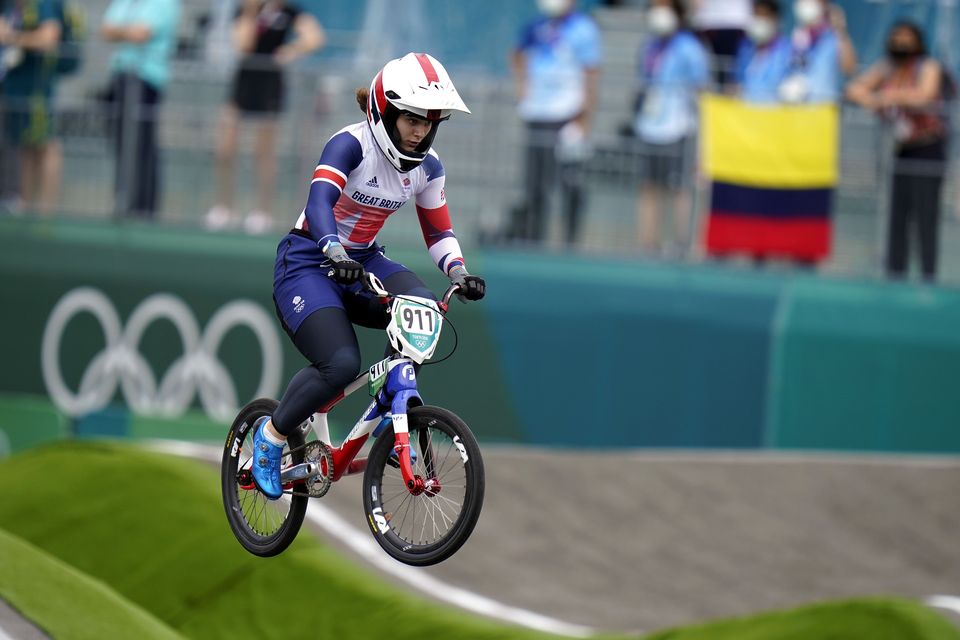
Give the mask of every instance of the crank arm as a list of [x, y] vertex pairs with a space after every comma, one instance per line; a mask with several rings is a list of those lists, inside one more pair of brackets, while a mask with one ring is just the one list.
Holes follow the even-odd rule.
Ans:
[[280, 477], [281, 484], [286, 484], [297, 481], [303, 480], [321, 475], [321, 466], [313, 462], [306, 462], [282, 470]]

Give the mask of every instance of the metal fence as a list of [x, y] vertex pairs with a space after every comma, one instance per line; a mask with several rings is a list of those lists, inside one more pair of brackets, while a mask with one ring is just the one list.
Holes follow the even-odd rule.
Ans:
[[[484, 240], [525, 247], [526, 241], [502, 238], [513, 213], [525, 198], [525, 130], [516, 115], [513, 83], [508, 79], [453, 68], [458, 88], [474, 114], [445, 122], [436, 145], [447, 170], [447, 192], [456, 229], [468, 247]], [[611, 36], [601, 84], [601, 98], [591, 135], [592, 155], [579, 169], [585, 192], [579, 233], [571, 249], [591, 253], [623, 253], [651, 259], [703, 260], [698, 246], [708, 186], [693, 164], [694, 177], [685, 188], [694, 223], [692, 248], [686, 252], [644, 253], [638, 242], [637, 201], [644, 149], [620, 131], [633, 117], [631, 106], [637, 37]], [[174, 63], [173, 79], [157, 114], [162, 155], [162, 203], [157, 222], [199, 228], [216, 200], [215, 175], [218, 121], [230, 89], [231, 76], [199, 60], [181, 59]], [[278, 166], [277, 193], [272, 211], [276, 232], [290, 227], [304, 206], [310, 176], [326, 139], [340, 127], [363, 118], [352, 95], [356, 87], [369, 85], [369, 76], [343, 65], [305, 62], [287, 71], [288, 107], [280, 119], [276, 150]], [[842, 110], [841, 181], [836, 194], [834, 255], [820, 270], [832, 274], [877, 276], [881, 274], [892, 153], [888, 133], [873, 115], [848, 106]], [[64, 169], [58, 211], [69, 215], [99, 218], [115, 216], [114, 163], [106, 109], [97, 96], [108, 80], [104, 66], [95, 58], [81, 77], [63, 81], [56, 106], [57, 125], [64, 152]], [[944, 192], [941, 267], [943, 281], [960, 283], [960, 262], [951, 248], [960, 245], [960, 234], [955, 219], [958, 194], [948, 178]], [[236, 164], [237, 200], [241, 212], [255, 207], [254, 189], [256, 164], [252, 138], [254, 127], [245, 125]], [[382, 237], [387, 243], [420, 244], [420, 232], [409, 206], [388, 223]], [[543, 248], [568, 251], [558, 199], [554, 188]], [[331, 41], [345, 46], [356, 34], [330, 33]], [[9, 189], [11, 168], [18, 164], [7, 159], [4, 180]], [[25, 108], [7, 100], [4, 107], [8, 112]]]

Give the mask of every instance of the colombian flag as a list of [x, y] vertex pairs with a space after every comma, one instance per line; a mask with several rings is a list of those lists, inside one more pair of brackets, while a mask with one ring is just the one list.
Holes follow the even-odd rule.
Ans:
[[834, 188], [838, 177], [838, 110], [835, 104], [805, 105], [752, 105], [730, 97], [711, 95], [703, 97], [703, 156], [706, 173], [711, 181], [711, 208], [706, 231], [706, 249], [713, 255], [744, 253], [756, 256], [785, 257], [814, 261], [828, 257], [831, 245], [831, 212]]

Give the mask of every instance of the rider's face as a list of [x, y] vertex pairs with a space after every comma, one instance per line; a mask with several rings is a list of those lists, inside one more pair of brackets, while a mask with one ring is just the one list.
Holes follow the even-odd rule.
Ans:
[[432, 122], [415, 116], [410, 114], [402, 114], [398, 117], [396, 125], [402, 149], [409, 152], [414, 151], [421, 142], [430, 132], [432, 128]]

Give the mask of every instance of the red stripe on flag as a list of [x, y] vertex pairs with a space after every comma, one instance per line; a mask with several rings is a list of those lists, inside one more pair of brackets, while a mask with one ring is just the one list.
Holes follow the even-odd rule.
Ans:
[[708, 252], [715, 255], [732, 254], [736, 253], [756, 256], [789, 257], [811, 260], [818, 260], [828, 257], [831, 249], [832, 227], [828, 219], [802, 219], [772, 220], [713, 211], [708, 221], [706, 243]]
[[428, 84], [432, 82], [439, 82], [439, 77], [434, 67], [426, 54], [416, 54], [416, 58], [423, 70], [425, 74]]
[[317, 168], [313, 176], [313, 180], [324, 178], [335, 182], [341, 189], [345, 188], [346, 180], [338, 174], [330, 170], [321, 168]]

